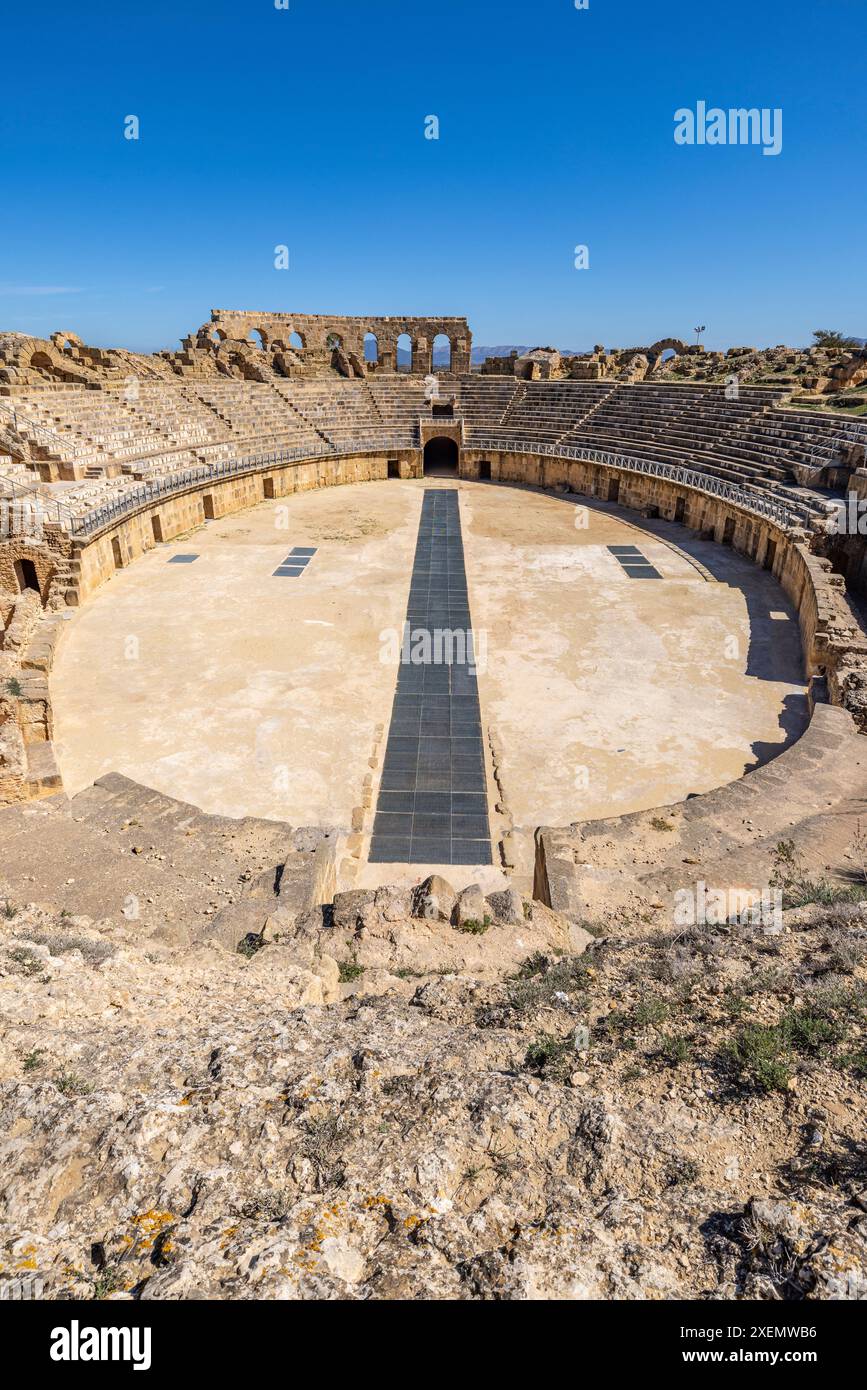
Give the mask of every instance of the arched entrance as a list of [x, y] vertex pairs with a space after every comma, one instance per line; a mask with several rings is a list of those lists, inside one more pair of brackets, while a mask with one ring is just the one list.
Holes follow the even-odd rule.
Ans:
[[14, 566], [15, 574], [20, 593], [26, 590], [33, 590], [41, 595], [41, 590], [35, 565], [30, 559], [22, 558], [15, 561]]
[[458, 476], [459, 450], [456, 440], [440, 436], [430, 439], [425, 446], [424, 453], [424, 476]]

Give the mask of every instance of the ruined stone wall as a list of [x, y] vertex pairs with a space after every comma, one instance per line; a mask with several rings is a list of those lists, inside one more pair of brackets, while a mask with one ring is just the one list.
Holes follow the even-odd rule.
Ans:
[[41, 542], [36, 543], [15, 535], [0, 540], [0, 593], [16, 594], [20, 591], [16, 570], [16, 561], [29, 560], [34, 564], [43, 600], [47, 600], [51, 593], [53, 583], [62, 567], [63, 561], [71, 555], [72, 546], [69, 537], [56, 526], [45, 525]]
[[397, 343], [401, 335], [408, 335], [412, 344], [414, 372], [425, 374], [431, 371], [434, 338], [444, 334], [451, 344], [452, 360], [450, 370], [456, 374], [468, 373], [471, 368], [472, 335], [466, 319], [461, 317], [411, 317], [388, 316], [353, 317], [224, 310], [214, 309], [211, 314], [211, 322], [199, 330], [199, 334], [247, 341], [254, 332], [259, 334], [265, 347], [270, 348], [276, 343], [288, 348], [291, 335], [297, 333], [306, 352], [327, 353], [330, 339], [337, 338], [345, 351], [364, 362], [364, 336], [370, 332], [376, 337], [378, 350], [377, 371], [397, 371]]

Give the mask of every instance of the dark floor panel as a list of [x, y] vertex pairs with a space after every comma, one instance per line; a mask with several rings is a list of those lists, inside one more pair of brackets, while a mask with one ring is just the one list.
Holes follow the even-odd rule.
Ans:
[[[472, 656], [471, 626], [457, 493], [432, 489], [425, 492], [407, 610], [410, 633], [408, 648], [411, 659], [426, 645], [429, 658], [424, 664], [414, 659], [400, 665], [369, 858], [371, 862], [388, 862], [484, 864], [492, 862], [481, 720], [476, 672], [464, 659]], [[413, 636], [427, 639], [415, 646]]]

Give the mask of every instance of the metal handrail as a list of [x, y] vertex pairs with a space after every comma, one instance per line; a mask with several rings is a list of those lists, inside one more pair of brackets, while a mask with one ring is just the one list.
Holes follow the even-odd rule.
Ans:
[[78, 446], [67, 442], [62, 435], [48, 427], [20, 414], [15, 407], [0, 401], [0, 411], [10, 419], [16, 432], [21, 433], [20, 425], [29, 434], [33, 435], [37, 442], [48, 441], [47, 448], [53, 445], [62, 447], [66, 458], [76, 458], [95, 455], [97, 449]]
[[391, 434], [387, 439], [380, 437], [368, 437], [343, 444], [325, 443], [320, 446], [273, 450], [266, 453], [227, 459], [183, 470], [151, 480], [146, 480], [112, 500], [73, 517], [72, 531], [75, 536], [91, 536], [121, 516], [134, 511], [150, 502], [183, 490], [201, 481], [214, 481], [286, 463], [298, 463], [342, 456], [346, 454], [379, 451], [384, 447], [414, 447], [414, 442]]
[[809, 509], [776, 501], [740, 486], [678, 464], [670, 464], [605, 450], [564, 445], [503, 439], [486, 436], [478, 436], [469, 440], [466, 447], [481, 451], [523, 453], [599, 463], [631, 472], [660, 477], [724, 499], [776, 522], [785, 528], [801, 528], [814, 514]]
[[[74, 536], [88, 539], [120, 518], [147, 505], [201, 483], [264, 470], [273, 466], [396, 448], [417, 447], [417, 440], [410, 437], [410, 431], [383, 432], [379, 436], [368, 436], [339, 444], [331, 442], [291, 449], [285, 448], [203, 464], [140, 482], [116, 497], [78, 514], [68, 507], [8, 479], [2, 479], [12, 490], [31, 497], [38, 496], [48, 515], [52, 513], [60, 525]], [[686, 467], [607, 450], [479, 435], [467, 441], [466, 447], [483, 451], [520, 453], [598, 463], [635, 473], [663, 478], [723, 499], [787, 528], [802, 528], [815, 513], [794, 503], [785, 503], [741, 486]]]
[[23, 504], [23, 512], [29, 516], [36, 512], [44, 519], [48, 519], [66, 531], [72, 533], [75, 515], [72, 509], [55, 499], [46, 496], [41, 490], [38, 484], [23, 483], [6, 475], [0, 474], [0, 499], [5, 500], [11, 499], [14, 504]]

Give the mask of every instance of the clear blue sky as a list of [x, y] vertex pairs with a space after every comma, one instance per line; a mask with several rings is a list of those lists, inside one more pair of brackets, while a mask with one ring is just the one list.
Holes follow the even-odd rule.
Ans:
[[[0, 236], [0, 326], [40, 335], [69, 328], [91, 342], [146, 350], [173, 345], [217, 307], [356, 313], [466, 313], [479, 343], [633, 346], [706, 324], [708, 345], [804, 343], [818, 326], [867, 337], [867, 87], [866, 0], [590, 0], [589, 11], [576, 11], [573, 0], [289, 0], [285, 12], [268, 0], [188, 0], [77, 5], [50, 1], [6, 10], [0, 132], [4, 197]], [[701, 99], [712, 105], [783, 108], [783, 151], [774, 159], [755, 147], [677, 147], [673, 111]], [[435, 113], [442, 123], [439, 142], [424, 140], [424, 117]], [[123, 139], [123, 120], [132, 113], [141, 119], [140, 141]], [[590, 271], [573, 269], [573, 247], [590, 246]], [[273, 269], [274, 246], [290, 247], [290, 270]]]

